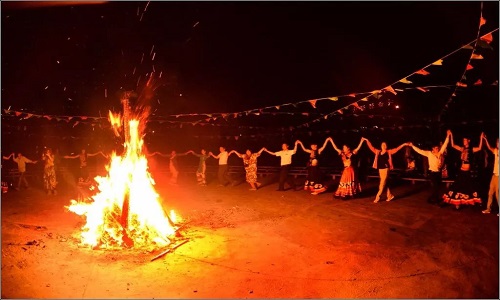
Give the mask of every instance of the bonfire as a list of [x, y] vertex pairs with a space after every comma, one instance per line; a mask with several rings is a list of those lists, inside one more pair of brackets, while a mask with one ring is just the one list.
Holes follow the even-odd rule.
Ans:
[[145, 248], [151, 251], [163, 247], [170, 245], [175, 234], [178, 229], [176, 225], [177, 217], [172, 209], [168, 215], [164, 210], [159, 194], [154, 190], [155, 182], [148, 170], [148, 162], [144, 152], [144, 143], [142, 137], [146, 116], [132, 113], [129, 107], [128, 96], [122, 99], [124, 110], [122, 115], [109, 112], [109, 118], [116, 135], [124, 137], [124, 148], [121, 156], [114, 152], [110, 155], [110, 162], [106, 167], [107, 175], [94, 177], [97, 186], [96, 193], [83, 201], [71, 200], [71, 205], [67, 206], [68, 210], [85, 218], [86, 222], [80, 231], [81, 245], [89, 246], [93, 248], [121, 248], [126, 247]]

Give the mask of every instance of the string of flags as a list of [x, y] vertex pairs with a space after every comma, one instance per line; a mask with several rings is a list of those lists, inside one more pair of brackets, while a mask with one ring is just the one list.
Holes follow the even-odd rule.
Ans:
[[[392, 86], [398, 83], [408, 84], [412, 84], [414, 83], [408, 79], [415, 75], [426, 76], [431, 74], [427, 68], [434, 66], [442, 66], [445, 59], [455, 53], [463, 49], [470, 49], [472, 43], [475, 43], [480, 41], [484, 41], [485, 45], [491, 48], [488, 43], [491, 43], [493, 37], [492, 33], [498, 31], [498, 28], [482, 36], [478, 39], [476, 39], [449, 53], [437, 60], [397, 81], [396, 81], [382, 89], [373, 91], [367, 96], [361, 99], [353, 101], [354, 102], [348, 104], [341, 108], [322, 117], [300, 125], [296, 128], [307, 127], [313, 123], [318, 122], [333, 115], [343, 114], [345, 110], [351, 107], [355, 109], [359, 109], [361, 101], [368, 101], [374, 98], [379, 100], [383, 93], [390, 93], [396, 96], [398, 91], [405, 91], [401, 89], [396, 89]], [[422, 87], [415, 87], [422, 92], [429, 92], [428, 88]], [[491, 85], [497, 85], [499, 81], [495, 81]], [[483, 56], [477, 55], [475, 59], [479, 59]], [[459, 82], [455, 85], [464, 85]], [[474, 85], [480, 85], [479, 83]]]
[[[466, 64], [465, 69], [462, 74], [454, 89], [440, 113], [439, 118], [445, 113], [456, 95], [457, 89], [462, 88], [467, 88], [466, 77], [466, 73], [475, 67], [471, 64], [473, 60], [481, 60], [485, 58], [481, 54], [477, 53], [477, 47], [480, 46], [480, 47], [492, 49], [490, 45], [493, 39], [492, 32], [486, 34], [480, 37], [481, 27], [486, 24], [486, 20], [483, 16], [483, 2], [481, 2], [481, 11], [478, 31], [474, 42], [474, 46], [468, 45], [467, 44], [467, 48], [462, 49], [472, 49], [471, 54]], [[477, 79], [473, 85], [482, 85], [481, 79]]]

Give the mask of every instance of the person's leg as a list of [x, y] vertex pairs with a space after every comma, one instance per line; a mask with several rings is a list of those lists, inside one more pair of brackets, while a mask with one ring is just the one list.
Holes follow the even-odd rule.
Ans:
[[494, 195], [496, 194], [497, 198], [497, 202], [498, 200], [498, 176], [492, 175], [491, 179], [490, 184], [488, 195], [487, 205], [486, 210], [483, 211], [483, 213], [490, 213]]
[[286, 179], [288, 171], [286, 168], [288, 166], [281, 166], [280, 170], [279, 179], [279, 185], [278, 190], [282, 191], [283, 189], [284, 191], [284, 186]]
[[224, 170], [225, 172], [224, 167], [227, 165], [219, 165], [218, 172], [218, 180], [220, 185], [225, 185], [224, 178]]
[[26, 188], [29, 188], [29, 185], [26, 178], [25, 173], [24, 171], [21, 176], [22, 178], [22, 180]]
[[386, 182], [387, 179], [388, 169], [379, 169], [379, 175], [380, 179], [379, 188], [378, 192], [374, 201], [376, 203], [380, 200], [380, 196], [382, 195]]

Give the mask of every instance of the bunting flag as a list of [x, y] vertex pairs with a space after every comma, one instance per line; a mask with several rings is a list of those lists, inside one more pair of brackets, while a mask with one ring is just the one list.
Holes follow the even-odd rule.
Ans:
[[469, 70], [473, 69], [473, 66], [471, 64], [467, 64], [466, 70], [468, 71]]
[[483, 56], [479, 54], [475, 54], [473, 53], [471, 57], [471, 59], [484, 59], [484, 58]]
[[420, 70], [414, 73], [416, 74], [423, 75], [425, 75], [423, 76], [427, 75], [431, 74], [427, 71], [423, 69]]
[[327, 98], [333, 101], [338, 101], [339, 98], [337, 97], [329, 97], [331, 98]]
[[469, 44], [464, 46], [463, 45], [462, 49], [466, 49], [470, 50], [475, 49], [470, 45]]
[[480, 38], [480, 40], [485, 42], [489, 44], [491, 43], [493, 39], [493, 35], [490, 33]]
[[443, 61], [444, 60], [440, 59], [432, 63], [432, 65], [442, 65]]
[[394, 94], [395, 95], [397, 95], [397, 93], [393, 88], [393, 87], [389, 85], [388, 87], [384, 88], [384, 90], [388, 91]]
[[481, 16], [480, 19], [480, 26], [482, 26], [486, 24], [486, 19]]
[[479, 79], [474, 83], [474, 86], [482, 85], [482, 81], [483, 80]]
[[347, 96], [351, 97], [356, 97], [356, 94], [354, 93], [352, 93]]
[[458, 87], [467, 87], [467, 84], [465, 84], [461, 82], [457, 82], [456, 85]]
[[410, 81], [405, 78], [404, 78], [399, 81], [399, 82], [407, 84], [412, 84], [412, 81]]
[[424, 92], [424, 93], [429, 91], [429, 89], [421, 87], [417, 87], [417, 89], [423, 92]]
[[309, 102], [312, 106], [312, 107], [316, 109], [316, 104], [317, 100], [309, 100]]
[[[365, 97], [359, 100], [360, 101], [368, 101], [368, 99], [369, 98]], [[355, 105], [357, 104], [356, 102]]]

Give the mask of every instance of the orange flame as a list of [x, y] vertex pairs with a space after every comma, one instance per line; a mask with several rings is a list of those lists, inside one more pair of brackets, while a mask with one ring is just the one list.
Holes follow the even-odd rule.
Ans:
[[[95, 179], [98, 184], [98, 193], [90, 198], [90, 203], [71, 200], [71, 205], [66, 207], [71, 211], [86, 218], [86, 224], [82, 227], [81, 236], [81, 245], [106, 248], [127, 246], [155, 248], [164, 246], [170, 243], [169, 237], [177, 230], [173, 227], [178, 218], [172, 209], [167, 217], [159, 200], [159, 196], [154, 188], [155, 183], [148, 170], [148, 162], [142, 152], [144, 143], [141, 137], [139, 127], [141, 121], [134, 119], [129, 122], [129, 140], [125, 142], [124, 153], [119, 157], [114, 151], [111, 156], [111, 160], [107, 168], [108, 173], [105, 177], [97, 176]], [[120, 125], [120, 117], [114, 117], [110, 112], [110, 123]]]

